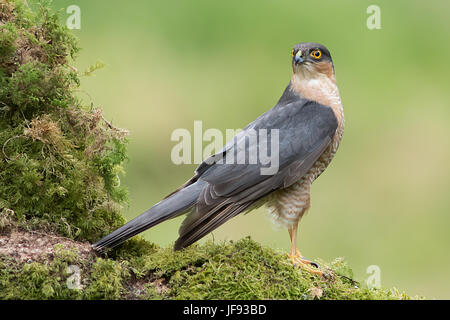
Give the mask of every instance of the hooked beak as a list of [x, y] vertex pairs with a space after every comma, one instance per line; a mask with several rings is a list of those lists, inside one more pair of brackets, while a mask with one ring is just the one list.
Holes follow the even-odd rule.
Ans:
[[300, 49], [296, 54], [294, 58], [295, 64], [299, 64], [304, 62], [305, 60], [302, 56], [302, 52]]

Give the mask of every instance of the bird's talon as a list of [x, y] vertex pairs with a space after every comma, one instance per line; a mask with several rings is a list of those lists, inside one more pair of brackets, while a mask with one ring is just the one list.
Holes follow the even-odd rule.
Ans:
[[289, 256], [291, 259], [294, 265], [294, 267], [297, 266], [313, 274], [317, 274], [323, 276], [323, 272], [319, 270], [314, 269], [308, 266], [311, 265], [315, 267], [315, 268], [319, 269], [319, 265], [316, 263], [304, 258], [300, 255], [298, 254], [294, 255], [290, 254]]

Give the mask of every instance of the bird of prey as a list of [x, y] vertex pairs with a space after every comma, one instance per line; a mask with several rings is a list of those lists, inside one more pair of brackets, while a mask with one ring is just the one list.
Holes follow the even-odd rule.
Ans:
[[[316, 43], [301, 43], [294, 46], [292, 53], [292, 77], [277, 104], [243, 129], [232, 141], [241, 141], [250, 130], [278, 130], [278, 170], [272, 174], [261, 174], [262, 164], [229, 163], [222, 161], [225, 155], [235, 152], [236, 143], [229, 143], [219, 152], [206, 160], [198, 166], [193, 177], [182, 186], [145, 212], [95, 243], [92, 248], [101, 252], [108, 248], [113, 248], [135, 235], [160, 223], [183, 214], [188, 214], [179, 230], [179, 238], [175, 241], [174, 249], [179, 250], [192, 244], [240, 213], [247, 212], [265, 204], [274, 220], [288, 229], [292, 246], [289, 256], [295, 264], [315, 274], [323, 274], [320, 270], [309, 265], [315, 265], [303, 256], [297, 248], [297, 230], [299, 221], [310, 206], [310, 188], [312, 183], [328, 166], [335, 154], [342, 138], [344, 127], [344, 113], [335, 77], [334, 66], [329, 50], [323, 45]], [[249, 152], [256, 148], [247, 138], [246, 142], [239, 145]]]

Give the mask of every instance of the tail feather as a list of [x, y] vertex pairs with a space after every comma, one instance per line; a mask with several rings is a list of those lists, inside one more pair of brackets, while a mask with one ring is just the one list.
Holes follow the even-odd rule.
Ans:
[[180, 229], [180, 237], [176, 240], [174, 248], [175, 250], [179, 250], [188, 246], [200, 239], [210, 232], [217, 228], [230, 219], [234, 217], [240, 213], [250, 208], [254, 203], [254, 201], [252, 201], [242, 204], [233, 204], [223, 207], [217, 211], [210, 212], [205, 214], [203, 219], [197, 219], [194, 223], [190, 224], [186, 223], [185, 228]]
[[114, 248], [135, 235], [162, 222], [178, 216], [186, 212], [196, 204], [203, 186], [203, 181], [199, 181], [184, 188], [164, 199], [145, 212], [92, 245], [95, 251], [103, 251], [108, 248]]

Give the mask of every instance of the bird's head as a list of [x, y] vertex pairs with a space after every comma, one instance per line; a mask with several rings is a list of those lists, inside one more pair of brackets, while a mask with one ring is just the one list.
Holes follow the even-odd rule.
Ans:
[[329, 50], [323, 45], [316, 43], [298, 43], [292, 50], [292, 61], [293, 73], [301, 79], [311, 79], [318, 78], [321, 76], [326, 76], [334, 80], [334, 67]]

